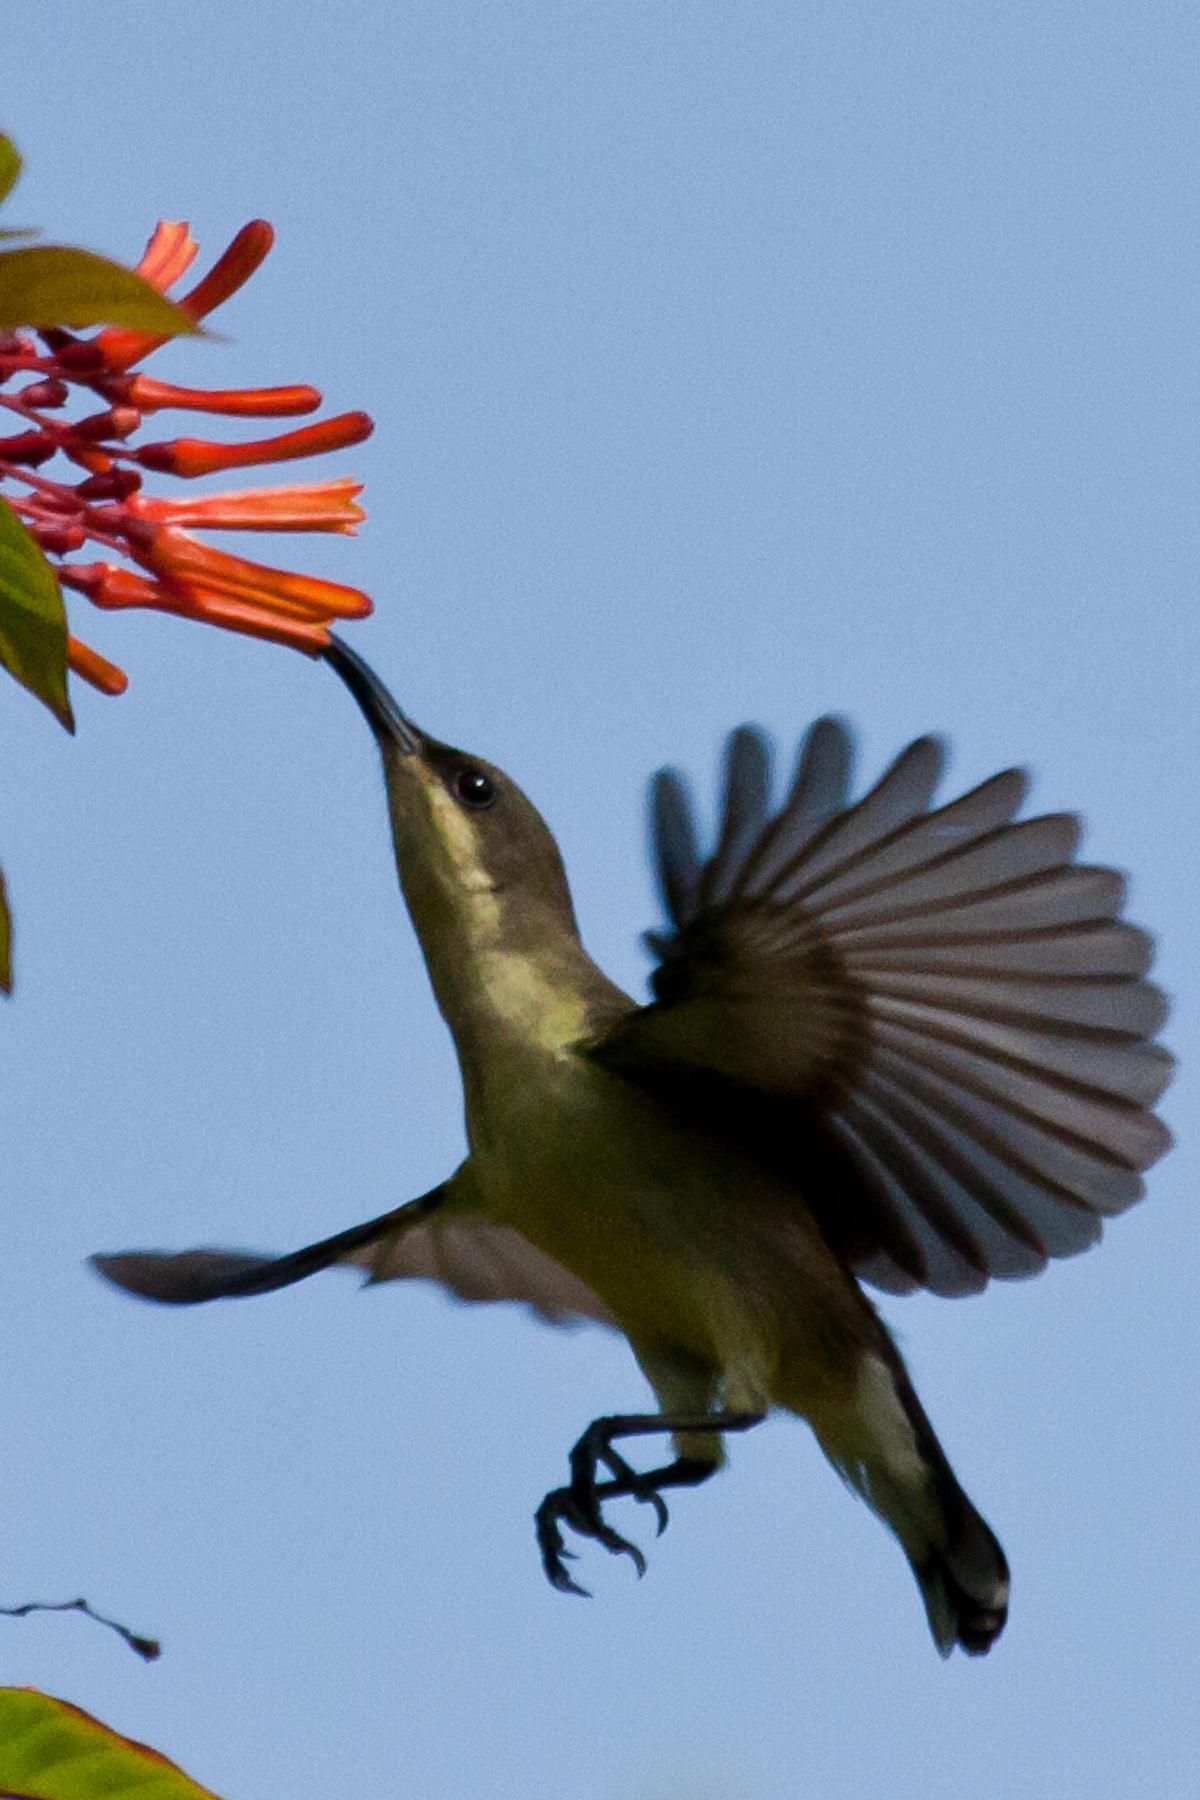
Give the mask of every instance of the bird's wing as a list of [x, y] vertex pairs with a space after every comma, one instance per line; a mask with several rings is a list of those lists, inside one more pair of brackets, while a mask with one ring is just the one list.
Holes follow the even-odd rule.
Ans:
[[463, 1301], [516, 1301], [528, 1306], [545, 1321], [556, 1324], [573, 1324], [584, 1318], [612, 1325], [612, 1314], [579, 1277], [538, 1248], [514, 1228], [493, 1223], [482, 1216], [459, 1213], [429, 1222], [409, 1232], [387, 1234], [340, 1260], [366, 1269], [369, 1284], [404, 1278], [435, 1280]]
[[785, 801], [772, 809], [769, 743], [747, 726], [728, 739], [722, 812], [712, 854], [700, 852], [687, 787], [675, 772], [660, 772], [651, 786], [653, 846], [669, 927], [647, 939], [657, 958], [653, 1003], [629, 1015], [592, 1048], [600, 1059], [764, 1146], [794, 1172], [796, 1192], [816, 1214], [832, 1246], [864, 1277], [891, 1291], [975, 1292], [992, 1276], [1024, 1276], [1097, 1240], [1103, 1219], [1142, 1195], [1141, 1173], [1169, 1147], [1170, 1135], [1151, 1109], [1169, 1079], [1173, 1060], [1153, 1039], [1167, 1012], [1162, 993], [1143, 978], [1153, 955], [1150, 936], [1119, 918], [1125, 883], [1115, 870], [1075, 863], [1080, 821], [1062, 813], [1013, 822], [1029, 784], [1023, 771], [1009, 769], [940, 807], [930, 805], [944, 755], [938, 739], [921, 738], [904, 750], [863, 799], [848, 802], [852, 743], [844, 723], [823, 718], [808, 733]]
[[571, 1324], [585, 1318], [611, 1324], [611, 1314], [585, 1284], [511, 1228], [496, 1225], [480, 1215], [441, 1209], [444, 1188], [419, 1200], [295, 1252], [275, 1258], [228, 1250], [198, 1249], [176, 1253], [128, 1251], [93, 1256], [90, 1261], [105, 1278], [129, 1292], [161, 1303], [188, 1304], [273, 1291], [335, 1264], [362, 1267], [370, 1283], [407, 1278], [434, 1280], [463, 1301], [519, 1301], [550, 1323]]

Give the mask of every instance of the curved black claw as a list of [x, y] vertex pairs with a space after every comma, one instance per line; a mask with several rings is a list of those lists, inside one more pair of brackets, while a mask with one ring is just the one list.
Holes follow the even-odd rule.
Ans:
[[654, 1508], [656, 1516], [656, 1536], [661, 1537], [669, 1521], [669, 1513], [667, 1505], [661, 1494], [653, 1484], [653, 1478], [641, 1476], [610, 1444], [599, 1452], [599, 1456], [620, 1484], [623, 1492], [640, 1503], [649, 1504]]
[[601, 1515], [598, 1502], [594, 1514], [586, 1522], [576, 1517], [569, 1520], [575, 1529], [592, 1538], [612, 1554], [627, 1554], [634, 1563], [639, 1579], [645, 1575], [647, 1566], [645, 1556], [635, 1543], [625, 1538], [608, 1525]]
[[535, 1528], [544, 1571], [551, 1584], [557, 1591], [590, 1597], [589, 1591], [573, 1580], [565, 1565], [566, 1559], [574, 1559], [575, 1553], [566, 1548], [558, 1523], [560, 1512], [559, 1502], [569, 1497], [568, 1490], [560, 1489], [547, 1494], [535, 1513]]
[[556, 1590], [590, 1597], [588, 1590], [575, 1581], [565, 1566], [566, 1559], [575, 1559], [575, 1553], [565, 1546], [560, 1525], [566, 1525], [581, 1535], [592, 1539], [613, 1554], [627, 1554], [634, 1561], [639, 1577], [645, 1574], [646, 1562], [640, 1549], [612, 1529], [603, 1518], [600, 1508], [602, 1499], [613, 1496], [620, 1483], [593, 1485], [590, 1495], [583, 1495], [572, 1486], [549, 1491], [535, 1513], [536, 1534], [545, 1573]]
[[567, 1522], [571, 1516], [571, 1494], [566, 1488], [548, 1492], [535, 1513], [535, 1527], [544, 1572], [556, 1591], [590, 1597], [590, 1591], [574, 1580], [566, 1566], [567, 1560], [575, 1560], [577, 1553], [566, 1547], [559, 1524], [560, 1520]]

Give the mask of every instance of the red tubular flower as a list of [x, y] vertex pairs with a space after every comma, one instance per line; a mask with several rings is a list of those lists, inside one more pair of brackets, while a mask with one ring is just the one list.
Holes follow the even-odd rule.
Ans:
[[168, 408], [201, 411], [216, 415], [274, 417], [295, 415], [315, 410], [322, 400], [317, 388], [304, 385], [272, 388], [213, 391], [186, 388], [160, 382], [139, 374], [115, 380], [110, 386], [116, 397], [120, 397], [144, 414]]
[[198, 499], [171, 500], [134, 493], [126, 502], [126, 512], [146, 522], [225, 529], [284, 530], [324, 530], [352, 535], [366, 513], [354, 502], [363, 485], [349, 478], [317, 484], [299, 484], [208, 495]]
[[130, 554], [169, 587], [185, 582], [191, 590], [254, 604], [296, 618], [318, 622], [338, 617], [362, 617], [371, 611], [371, 600], [359, 590], [326, 580], [283, 571], [211, 548], [177, 526], [152, 526], [146, 529], [143, 542], [131, 541]]
[[[180, 499], [142, 493], [143, 469], [190, 477], [315, 455], [356, 445], [371, 433], [373, 423], [363, 411], [348, 412], [271, 437], [228, 445], [191, 437], [125, 447], [147, 414], [170, 408], [246, 418], [289, 417], [317, 408], [321, 393], [310, 385], [209, 391], [172, 385], [129, 371], [164, 339], [115, 327], [84, 338], [59, 329], [40, 332], [46, 350], [22, 332], [0, 334], [0, 388], [19, 374], [27, 384], [13, 396], [0, 393], [0, 405], [16, 413], [21, 430], [0, 442], [0, 488], [20, 484], [10, 501], [45, 553], [55, 560], [60, 581], [106, 611], [145, 606], [317, 653], [327, 644], [331, 620], [362, 617], [372, 604], [361, 590], [234, 556], [202, 543], [189, 528], [332, 532], [352, 535], [365, 515], [357, 500], [362, 484], [350, 477]], [[271, 227], [258, 220], [245, 227], [181, 304], [196, 321], [204, 317], [250, 277], [272, 245]], [[163, 292], [190, 268], [198, 249], [185, 223], [162, 221], [151, 235], [137, 270]], [[127, 684], [123, 672], [73, 636], [67, 644], [70, 669], [106, 694], [120, 693]], [[117, 562], [86, 563], [68, 560], [90, 540], [139, 564], [140, 573]], [[102, 408], [72, 422], [60, 410], [78, 387], [100, 400]], [[59, 453], [86, 471], [74, 485], [39, 472]]]
[[273, 246], [274, 230], [265, 220], [254, 220], [243, 226], [209, 272], [180, 303], [195, 321], [205, 317], [234, 293], [255, 273]]
[[258, 638], [307, 651], [311, 655], [318, 655], [330, 640], [327, 625], [297, 618], [286, 622], [274, 613], [245, 601], [214, 594], [179, 583], [175, 589], [179, 603], [176, 609], [183, 615]]
[[[193, 618], [317, 654], [328, 641], [327, 624], [295, 616], [284, 619], [276, 611], [249, 598], [218, 592], [174, 576], [169, 584], [148, 580], [114, 564], [75, 565], [63, 578], [67, 584], [87, 593], [92, 602], [106, 611], [145, 607]], [[89, 651], [89, 655], [124, 682], [123, 673]], [[82, 666], [79, 672], [89, 679], [93, 678]], [[274, 573], [264, 569], [262, 575]]]
[[[206, 276], [179, 303], [194, 321], [199, 321], [240, 288], [258, 268], [272, 247], [274, 236], [273, 229], [266, 221], [258, 220], [244, 226]], [[122, 372], [169, 340], [159, 335], [111, 327], [93, 340], [109, 371]], [[157, 253], [172, 279], [176, 278], [166, 250]], [[143, 258], [153, 255], [154, 236]], [[183, 266], [187, 267], [195, 253], [194, 248]]]
[[112, 563], [68, 564], [61, 572], [62, 584], [85, 594], [98, 606], [106, 610], [140, 606], [153, 607], [158, 604], [158, 590], [155, 584], [130, 570]]
[[364, 412], [351, 412], [274, 437], [242, 444], [220, 444], [198, 439], [181, 438], [170, 442], [142, 445], [134, 454], [140, 466], [189, 478], [231, 469], [293, 459], [344, 448], [362, 442], [373, 431], [373, 422]]

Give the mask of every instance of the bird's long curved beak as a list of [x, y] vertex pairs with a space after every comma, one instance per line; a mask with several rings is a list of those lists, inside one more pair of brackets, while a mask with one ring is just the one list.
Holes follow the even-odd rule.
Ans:
[[420, 755], [425, 742], [425, 735], [402, 712], [391, 694], [368, 664], [331, 632], [329, 644], [322, 653], [352, 694], [380, 745], [388, 745], [407, 755]]

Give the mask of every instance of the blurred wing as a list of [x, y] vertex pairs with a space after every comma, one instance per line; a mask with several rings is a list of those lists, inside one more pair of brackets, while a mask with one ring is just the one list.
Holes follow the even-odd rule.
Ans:
[[433, 1280], [464, 1301], [514, 1301], [527, 1305], [545, 1322], [570, 1325], [586, 1319], [612, 1325], [612, 1316], [595, 1294], [573, 1273], [540, 1250], [513, 1228], [494, 1224], [479, 1215], [458, 1214], [437, 1219], [403, 1234], [392, 1233], [340, 1260], [366, 1269], [369, 1284], [408, 1278]]
[[369, 1283], [408, 1278], [433, 1280], [464, 1301], [519, 1301], [549, 1323], [570, 1324], [585, 1318], [611, 1324], [611, 1314], [584, 1283], [509, 1227], [496, 1226], [480, 1215], [441, 1211], [443, 1188], [366, 1223], [284, 1256], [263, 1257], [244, 1252], [199, 1249], [176, 1253], [132, 1251], [93, 1256], [90, 1261], [105, 1278], [129, 1292], [161, 1303], [189, 1304], [274, 1291], [336, 1264], [365, 1268]]
[[981, 1289], [990, 1276], [1024, 1276], [1097, 1240], [1103, 1219], [1142, 1195], [1141, 1173], [1169, 1147], [1169, 1134], [1151, 1110], [1171, 1075], [1172, 1059], [1153, 1039], [1166, 1016], [1163, 995], [1143, 978], [1153, 956], [1149, 935], [1120, 919], [1125, 883], [1116, 871], [1074, 863], [1080, 822], [1068, 814], [1014, 821], [1028, 786], [1024, 772], [1009, 769], [947, 804], [931, 808], [944, 751], [932, 737], [911, 743], [858, 803], [847, 803], [852, 741], [843, 723], [825, 718], [808, 733], [787, 798], [771, 812], [769, 746], [760, 732], [744, 727], [729, 738], [720, 824], [713, 853], [702, 859], [684, 781], [669, 771], [651, 786], [653, 849], [670, 928], [652, 935], [654, 1003], [625, 1018], [593, 1051], [604, 1061], [753, 1139], [794, 1175], [797, 1191], [854, 1270], [884, 1288], [958, 1294]]

